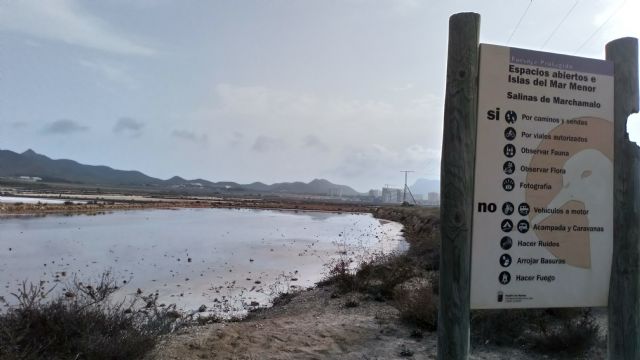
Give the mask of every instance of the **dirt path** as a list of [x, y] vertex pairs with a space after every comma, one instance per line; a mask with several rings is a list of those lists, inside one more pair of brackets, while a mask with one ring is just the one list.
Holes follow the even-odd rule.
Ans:
[[[189, 328], [165, 338], [147, 360], [192, 359], [394, 359], [436, 359], [436, 333], [424, 332], [422, 337], [416, 337], [415, 329], [401, 322], [396, 309], [389, 304], [366, 299], [364, 295], [347, 295], [332, 299], [332, 288], [326, 287], [303, 292], [286, 305], [281, 305], [252, 314], [249, 318], [241, 322], [219, 323]], [[471, 359], [478, 360], [521, 359], [526, 360], [541, 359], [567, 359], [567, 357], [535, 354], [527, 354], [517, 349], [483, 347], [474, 349]], [[359, 305], [351, 308], [344, 305], [350, 300], [355, 300]], [[583, 358], [596, 359], [601, 358], [592, 354]]]
[[[213, 359], [351, 359], [397, 359], [402, 351], [422, 352], [433, 353], [435, 342], [429, 338], [418, 341], [410, 337], [411, 331], [408, 327], [398, 326], [396, 309], [384, 303], [364, 300], [354, 295], [332, 298], [330, 288], [319, 288], [299, 294], [290, 303], [252, 314], [249, 319], [241, 322], [221, 323], [187, 329], [184, 333], [167, 337], [149, 359], [185, 359], [190, 358]], [[359, 306], [348, 308], [344, 304], [350, 300], [355, 300]], [[430, 356], [414, 357], [416, 359], [430, 359]]]

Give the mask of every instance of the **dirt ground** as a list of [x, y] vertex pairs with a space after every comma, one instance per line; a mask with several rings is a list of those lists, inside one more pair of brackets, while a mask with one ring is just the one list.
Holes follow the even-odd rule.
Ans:
[[[191, 359], [356, 359], [435, 359], [437, 339], [436, 332], [416, 332], [415, 328], [401, 322], [396, 309], [388, 303], [374, 301], [361, 294], [349, 294], [334, 298], [331, 286], [302, 292], [285, 305], [280, 305], [253, 313], [245, 320], [238, 322], [225, 322], [187, 328], [164, 338], [147, 359], [152, 360]], [[479, 360], [526, 359], [568, 359], [572, 357], [527, 353], [518, 349], [489, 347], [473, 348], [470, 359]], [[605, 355], [592, 353], [580, 359], [603, 359]], [[355, 301], [358, 305], [354, 307], [344, 306], [348, 301]]]

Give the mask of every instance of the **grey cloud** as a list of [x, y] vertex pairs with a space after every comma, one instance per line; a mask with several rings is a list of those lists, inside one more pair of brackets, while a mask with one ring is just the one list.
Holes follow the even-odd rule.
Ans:
[[124, 85], [130, 88], [136, 87], [137, 83], [127, 69], [121, 65], [113, 64], [107, 62], [94, 60], [80, 59], [76, 61], [82, 66], [101, 75], [105, 78], [120, 85]]
[[235, 130], [231, 136], [231, 140], [229, 141], [229, 145], [233, 147], [235, 147], [241, 144], [244, 138], [244, 134], [240, 132], [236, 131]]
[[81, 125], [77, 122], [73, 120], [67, 119], [60, 119], [47, 124], [43, 129], [43, 133], [48, 134], [69, 134], [79, 132], [87, 131], [88, 127]]
[[251, 149], [256, 152], [262, 152], [260, 153], [268, 152], [281, 149], [284, 147], [284, 142], [282, 139], [276, 138], [260, 135], [256, 139]]
[[201, 134], [199, 135], [193, 132], [185, 130], [173, 130], [171, 134], [172, 136], [180, 139], [198, 143], [206, 143], [208, 142], [208, 138], [206, 134]]
[[123, 117], [118, 119], [112, 131], [117, 134], [121, 134], [128, 135], [134, 137], [140, 136], [145, 125], [143, 122], [127, 117]]
[[369, 146], [353, 148], [345, 150], [342, 161], [338, 167], [334, 169], [335, 173], [341, 176], [349, 178], [367, 178], [390, 179], [387, 181], [394, 181], [399, 178], [399, 169], [406, 169], [415, 170], [421, 173], [430, 176], [439, 174], [440, 153], [438, 149], [427, 148], [416, 144], [401, 148], [389, 148], [379, 144], [373, 144]]
[[17, 121], [10, 123], [11, 128], [16, 129], [20, 129], [28, 127], [28, 123], [23, 121]]
[[307, 148], [311, 148], [319, 150], [323, 152], [329, 151], [329, 147], [316, 136], [312, 134], [306, 136], [303, 140], [303, 146]]
[[129, 38], [118, 28], [95, 16], [83, 10], [81, 6], [75, 1], [48, 1], [26, 0], [24, 1], [15, 1], [3, 2], [3, 8], [0, 12], [0, 29], [26, 34], [30, 36], [48, 40], [52, 40], [116, 54], [149, 56], [155, 54], [155, 50]]

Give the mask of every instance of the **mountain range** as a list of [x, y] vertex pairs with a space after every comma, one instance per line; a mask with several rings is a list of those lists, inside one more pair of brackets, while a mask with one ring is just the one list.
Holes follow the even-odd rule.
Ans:
[[308, 183], [300, 182], [290, 182], [276, 183], [269, 185], [259, 182], [248, 184], [240, 184], [233, 182], [213, 182], [202, 179], [189, 180], [176, 176], [166, 180], [155, 178], [138, 171], [131, 171], [119, 170], [106, 166], [85, 165], [72, 160], [64, 159], [55, 160], [30, 149], [22, 153], [18, 153], [8, 150], [0, 150], [0, 177], [18, 177], [23, 176], [38, 177], [45, 181], [50, 182], [112, 186], [197, 189], [216, 191], [243, 191], [261, 193], [275, 193], [325, 195], [356, 196], [360, 194], [349, 186], [334, 184], [324, 179], [315, 179]]

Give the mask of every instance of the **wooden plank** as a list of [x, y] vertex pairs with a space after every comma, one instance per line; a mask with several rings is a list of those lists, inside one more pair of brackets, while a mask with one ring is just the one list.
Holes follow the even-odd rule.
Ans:
[[438, 360], [455, 360], [468, 358], [470, 337], [469, 327], [470, 287], [470, 253], [471, 245], [477, 116], [477, 103], [480, 15], [473, 13], [461, 13], [450, 16], [446, 91], [445, 102], [443, 143], [441, 165], [441, 239], [438, 329]]
[[636, 38], [621, 38], [608, 43], [606, 47], [606, 59], [614, 62], [614, 204], [613, 257], [608, 306], [608, 359], [640, 359], [640, 250], [639, 245], [640, 233], [640, 149], [636, 144], [629, 141], [626, 129], [628, 115], [638, 112], [638, 42]]

